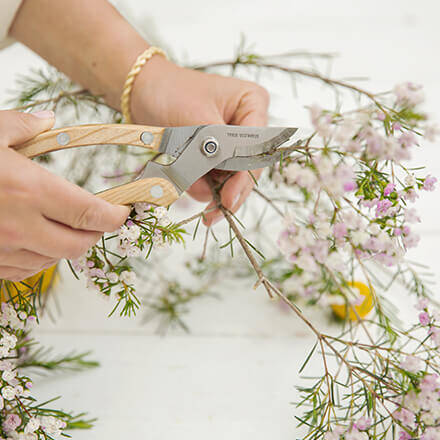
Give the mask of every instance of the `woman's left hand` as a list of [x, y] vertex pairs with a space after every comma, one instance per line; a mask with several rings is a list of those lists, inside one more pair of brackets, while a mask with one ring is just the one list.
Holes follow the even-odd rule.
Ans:
[[[180, 67], [159, 56], [154, 56], [144, 67], [136, 79], [133, 88], [131, 102], [132, 117], [135, 123], [163, 126], [177, 126], [211, 124], [227, 124], [253, 126], [263, 126], [267, 124], [269, 96], [266, 90], [255, 83], [218, 75], [205, 73]], [[221, 203], [232, 212], [236, 212], [250, 194], [254, 185], [254, 181], [247, 171], [242, 171], [229, 178], [221, 190]], [[216, 205], [212, 200], [212, 192], [204, 177], [192, 185], [188, 192], [194, 198], [199, 201], [211, 201], [207, 208], [205, 223], [209, 225], [219, 220], [223, 216], [219, 209], [210, 210]], [[226, 172], [213, 171], [211, 176], [217, 180], [224, 178]], [[257, 179], [261, 173], [261, 170], [256, 170], [252, 173]]]

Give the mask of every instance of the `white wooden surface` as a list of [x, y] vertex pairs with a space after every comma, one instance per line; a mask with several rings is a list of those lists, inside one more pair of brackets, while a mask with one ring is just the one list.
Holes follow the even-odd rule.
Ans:
[[[102, 365], [100, 369], [79, 374], [52, 376], [39, 379], [35, 393], [42, 398], [63, 394], [60, 404], [65, 409], [86, 410], [100, 419], [93, 431], [73, 433], [76, 439], [98, 439], [141, 438], [157, 440], [184, 439], [254, 439], [292, 439], [297, 433], [293, 417], [297, 371], [313, 340], [310, 334], [291, 316], [269, 301], [262, 290], [254, 292], [244, 283], [225, 287], [222, 301], [205, 299], [196, 303], [186, 318], [193, 332], [189, 335], [176, 330], [163, 337], [155, 335], [155, 325], [141, 326], [139, 321], [105, 317], [110, 306], [72, 279], [66, 271], [58, 296], [63, 313], [55, 322], [45, 319], [38, 332], [43, 342], [60, 352], [91, 349]], [[340, 53], [331, 70], [335, 76], [367, 76], [373, 79], [371, 89], [388, 89], [396, 82], [410, 80], [425, 84], [428, 102], [427, 109], [440, 121], [438, 106], [440, 99], [440, 64], [438, 60], [440, 5], [434, 0], [387, 2], [376, 0], [364, 2], [350, 0], [330, 2], [324, 0], [303, 2], [276, 0], [228, 0], [212, 3], [199, 0], [147, 2], [120, 0], [118, 3], [129, 17], [135, 17], [139, 26], [160, 37], [180, 57], [186, 53], [191, 61], [204, 61], [231, 57], [241, 32], [263, 53], [296, 49], [336, 52]], [[298, 84], [299, 99], [294, 100], [288, 83], [267, 80], [267, 84], [274, 93], [271, 111], [276, 120], [286, 124], [305, 124], [303, 105], [317, 100], [319, 90], [302, 81]], [[422, 235], [421, 246], [411, 254], [420, 261], [430, 264], [438, 281], [438, 253], [440, 238], [438, 200], [439, 192], [427, 194], [418, 205], [424, 222], [419, 228]], [[0, 53], [0, 101], [4, 100], [16, 73], [41, 64], [39, 58], [18, 44]], [[440, 177], [440, 154], [437, 145], [424, 148], [417, 153], [414, 163], [427, 164], [430, 172]]]

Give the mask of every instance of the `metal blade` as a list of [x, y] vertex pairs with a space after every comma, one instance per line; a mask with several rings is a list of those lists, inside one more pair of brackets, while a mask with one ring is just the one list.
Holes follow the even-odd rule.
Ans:
[[[250, 127], [219, 125], [171, 128], [166, 128], [159, 151], [178, 158], [167, 166], [152, 162], [148, 163], [141, 177], [145, 178], [152, 177], [162, 177], [173, 183], [179, 193], [183, 192], [198, 179], [215, 168], [233, 170], [254, 169], [267, 166], [278, 160], [280, 156], [276, 151], [279, 146], [289, 141], [296, 132], [297, 128], [259, 127]], [[213, 139], [217, 142], [217, 149], [213, 152], [204, 150], [204, 143]]]
[[216, 167], [217, 170], [232, 171], [255, 170], [256, 169], [268, 167], [279, 161], [282, 157], [282, 153], [275, 152], [275, 153], [257, 156], [238, 157], [226, 160], [217, 166]]
[[170, 155], [176, 158], [178, 157], [191, 141], [199, 130], [205, 126], [185, 126], [183, 127], [170, 127], [165, 129], [159, 148], [159, 152]]
[[171, 127], [165, 129], [159, 149], [159, 153], [164, 153], [172, 156], [176, 158], [180, 155], [202, 129], [206, 137], [212, 131], [216, 137], [221, 137], [223, 141], [220, 144], [221, 148], [226, 148], [231, 152], [231, 157], [252, 156], [268, 152], [273, 148], [280, 145], [291, 137], [297, 130], [297, 128], [275, 127], [250, 127], [226, 125], [220, 125], [204, 126], [199, 126]]

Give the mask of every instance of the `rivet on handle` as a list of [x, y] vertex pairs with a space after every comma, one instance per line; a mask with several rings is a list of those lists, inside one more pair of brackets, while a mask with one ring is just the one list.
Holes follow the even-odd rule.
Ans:
[[141, 133], [140, 138], [142, 142], [146, 145], [150, 145], [152, 144], [154, 140], [154, 136], [151, 132], [145, 131]]
[[150, 189], [150, 193], [153, 198], [157, 199], [161, 198], [164, 194], [163, 188], [159, 185], [155, 185]]
[[57, 143], [62, 146], [63, 146], [67, 145], [70, 141], [70, 137], [68, 133], [62, 132], [56, 136]]

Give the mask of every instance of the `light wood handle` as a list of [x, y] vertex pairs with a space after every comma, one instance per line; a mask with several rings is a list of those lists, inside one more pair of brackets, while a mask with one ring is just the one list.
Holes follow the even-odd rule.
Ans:
[[60, 128], [48, 131], [37, 136], [31, 140], [23, 144], [13, 147], [16, 151], [29, 158], [54, 151], [76, 147], [92, 145], [118, 144], [125, 145], [130, 145], [142, 147], [158, 151], [165, 128], [138, 125], [120, 124], [95, 124], [93, 125], [84, 125]]
[[162, 178], [147, 178], [145, 179], [140, 179], [126, 184], [111, 188], [96, 194], [96, 195], [113, 204], [126, 205], [132, 204], [138, 202], [145, 202], [161, 206], [168, 206], [180, 197], [172, 183]]

